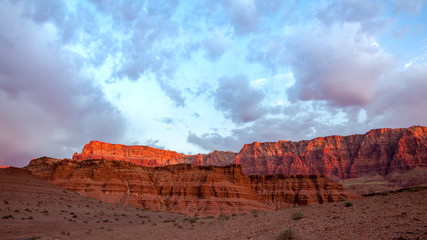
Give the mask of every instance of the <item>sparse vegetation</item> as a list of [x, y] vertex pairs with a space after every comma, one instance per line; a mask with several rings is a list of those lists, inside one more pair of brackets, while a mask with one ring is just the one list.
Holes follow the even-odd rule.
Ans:
[[253, 209], [254, 210], [251, 210], [252, 215], [253, 213], [253, 217], [258, 217], [259, 215], [259, 211], [257, 209]]
[[168, 219], [164, 220], [164, 223], [173, 222], [175, 222], [175, 219]]
[[346, 202], [345, 205], [345, 207], [352, 207], [353, 205], [353, 203], [351, 202]]
[[218, 217], [218, 220], [224, 221], [222, 220], [228, 220], [229, 218], [229, 216], [225, 215], [221, 215]]
[[11, 215], [5, 215], [7, 216], [3, 216], [2, 219], [13, 219], [13, 216]]
[[195, 218], [188, 218], [190, 219], [185, 218], [184, 221], [187, 221], [191, 223], [196, 223], [198, 219], [198, 217], [193, 217]]
[[296, 239], [298, 238], [296, 232], [291, 228], [287, 229], [286, 229], [281, 232], [278, 237], [277, 240], [291, 240]]
[[212, 219], [216, 217], [213, 216], [208, 216], [204, 217], [204, 219]]
[[303, 218], [304, 218], [304, 214], [301, 212], [295, 212], [293, 213], [291, 218], [293, 219], [291, 220], [299, 220]]
[[8, 204], [10, 203], [6, 200], [3, 200], [4, 204]]
[[253, 214], [257, 214], [260, 212], [256, 209], [252, 209], [251, 212]]

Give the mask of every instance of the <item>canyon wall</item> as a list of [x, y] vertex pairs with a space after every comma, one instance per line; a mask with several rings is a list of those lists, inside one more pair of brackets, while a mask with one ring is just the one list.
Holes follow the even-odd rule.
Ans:
[[[207, 166], [211, 165], [224, 166], [234, 163], [242, 165], [244, 174], [319, 174], [325, 175], [335, 180], [341, 180], [376, 175], [385, 177], [392, 173], [403, 173], [417, 167], [427, 169], [427, 127], [414, 126], [409, 128], [389, 129], [388, 128], [371, 130], [365, 134], [359, 134], [347, 136], [330, 136], [295, 142], [291, 141], [286, 141], [245, 144], [239, 153], [215, 151], [208, 154], [186, 155], [172, 151], [157, 149], [146, 146], [129, 146], [92, 141], [85, 146], [81, 154], [75, 153], [73, 159], [77, 160], [100, 159], [106, 159], [124, 161], [150, 167], [172, 165], [186, 163], [201, 166]], [[407, 180], [403, 180], [398, 183], [403, 186]]]
[[245, 176], [240, 165], [218, 166], [197, 166], [189, 164], [182, 164], [159, 167], [146, 167], [123, 161], [101, 160], [61, 160], [44, 157], [31, 161], [27, 168], [32, 174], [71, 191], [107, 202], [134, 206], [146, 209], [174, 212], [202, 216], [248, 212], [254, 209], [267, 210], [296, 205], [303, 205], [337, 201], [341, 199], [349, 199], [358, 198], [359, 196], [345, 191], [341, 185], [322, 176], [288, 176], [284, 175], [274, 176]]
[[185, 163], [203, 166], [213, 165], [220, 166], [224, 166], [232, 163], [237, 153], [229, 152], [217, 151], [207, 154], [187, 155], [173, 151], [158, 149], [147, 146], [129, 146], [118, 144], [113, 144], [97, 141], [92, 141], [85, 145], [81, 153], [74, 153], [73, 158], [75, 160], [102, 159], [110, 160], [125, 161], [144, 166], [151, 166], [149, 167], [172, 165]]
[[330, 177], [341, 179], [354, 178], [377, 174], [384, 176], [394, 171], [407, 171], [418, 166], [427, 167], [427, 127], [415, 126], [409, 128], [393, 129], [374, 129], [362, 135], [338, 136], [319, 137], [312, 140], [295, 142], [285, 141], [246, 144], [235, 158], [234, 164], [242, 164], [244, 174], [323, 174]]

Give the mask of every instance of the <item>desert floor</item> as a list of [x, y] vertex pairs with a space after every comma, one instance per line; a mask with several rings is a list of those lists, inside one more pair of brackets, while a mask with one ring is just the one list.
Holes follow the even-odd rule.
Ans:
[[243, 215], [195, 218], [173, 213], [146, 211], [134, 208], [105, 203], [69, 192], [31, 175], [23, 169], [6, 168], [0, 170], [0, 239], [277, 239], [283, 230], [292, 229], [298, 239], [427, 239], [427, 189], [422, 189], [374, 196], [348, 202], [342, 202], [291, 208], [267, 212], [254, 211]]

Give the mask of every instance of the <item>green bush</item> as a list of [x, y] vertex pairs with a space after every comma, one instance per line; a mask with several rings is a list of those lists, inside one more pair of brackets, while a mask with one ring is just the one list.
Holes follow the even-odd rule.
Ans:
[[252, 209], [251, 212], [253, 214], [257, 214], [260, 212], [256, 209]]
[[295, 212], [293, 213], [291, 218], [293, 219], [291, 220], [298, 220], [304, 218], [304, 214], [301, 212]]
[[291, 228], [290, 229], [286, 229], [281, 232], [277, 239], [278, 240], [292, 240], [297, 239], [297, 235], [295, 231]]
[[346, 202], [345, 205], [345, 207], [349, 207], [353, 206], [353, 203], [351, 202]]

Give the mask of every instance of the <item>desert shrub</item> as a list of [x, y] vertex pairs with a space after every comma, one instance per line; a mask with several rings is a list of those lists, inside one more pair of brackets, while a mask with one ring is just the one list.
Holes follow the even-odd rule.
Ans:
[[389, 195], [389, 192], [388, 191], [384, 191], [380, 193], [382, 194], [380, 195], [385, 196]]
[[222, 220], [220, 221], [224, 220], [228, 220], [229, 218], [229, 216], [225, 215], [220, 215], [218, 218], [218, 220]]
[[33, 218], [34, 217], [30, 216], [26, 219], [31, 220], [33, 220]]
[[293, 219], [291, 220], [298, 220], [304, 218], [304, 214], [301, 212], [295, 212], [293, 213], [291, 218]]
[[232, 216], [237, 216], [237, 214], [235, 213], [233, 213]]
[[8, 204], [10, 203], [6, 200], [3, 200], [4, 204]]
[[277, 238], [277, 240], [291, 240], [296, 239], [298, 238], [296, 232], [291, 228], [287, 229], [286, 229], [281, 232]]
[[175, 219], [168, 219], [164, 220], [164, 223], [173, 222], [175, 222]]
[[353, 203], [351, 202], [346, 202], [345, 205], [345, 207], [349, 207], [353, 206]]
[[196, 217], [188, 219], [189, 222], [192, 223], [196, 223], [198, 219], [199, 218]]
[[5, 215], [7, 216], [3, 216], [2, 219], [11, 219], [14, 217], [11, 215]]
[[257, 214], [260, 212], [256, 209], [252, 209], [251, 212], [253, 214]]
[[145, 221], [143, 220], [142, 219], [141, 224], [145, 224]]
[[204, 219], [213, 219], [215, 217], [213, 216], [208, 216], [204, 217]]

